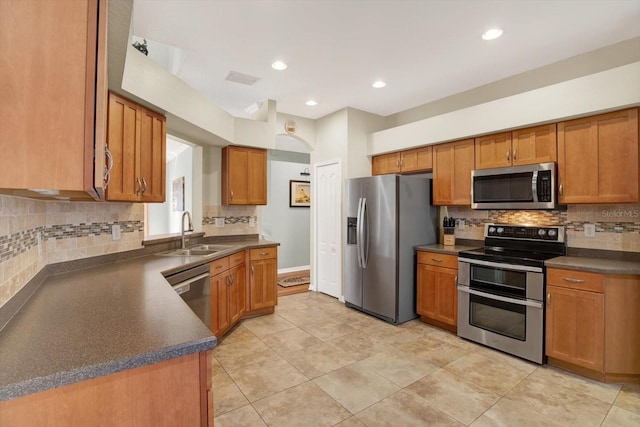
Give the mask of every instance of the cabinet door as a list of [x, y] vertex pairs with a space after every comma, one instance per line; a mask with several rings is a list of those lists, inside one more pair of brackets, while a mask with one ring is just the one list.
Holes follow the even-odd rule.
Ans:
[[211, 331], [216, 337], [220, 337], [230, 326], [229, 299], [230, 277], [227, 271], [211, 276]]
[[400, 161], [402, 173], [418, 172], [431, 170], [433, 166], [432, 155], [432, 146], [409, 150], [401, 152], [401, 157]]
[[547, 318], [546, 335], [546, 354], [551, 357], [590, 369], [601, 372], [603, 371], [604, 349], [604, 294], [582, 291], [553, 286], [547, 286], [547, 297], [546, 314]]
[[554, 162], [557, 160], [557, 149], [556, 124], [547, 125], [513, 131], [512, 136], [512, 165], [522, 165], [539, 163]]
[[400, 153], [396, 152], [397, 153], [391, 153], [379, 155], [372, 158], [372, 175], [380, 175], [387, 174], [400, 173]]
[[267, 177], [266, 166], [267, 158], [265, 150], [248, 150], [247, 158], [248, 166], [247, 174], [248, 172], [248, 204], [253, 205], [267, 205]]
[[511, 152], [512, 148], [511, 132], [506, 132], [502, 133], [489, 135], [475, 139], [475, 169], [484, 169], [511, 166], [512, 162], [512, 156]]
[[139, 201], [138, 169], [137, 165], [140, 149], [138, 142], [140, 131], [140, 117], [137, 104], [111, 93], [109, 93], [107, 145], [113, 158], [113, 166], [110, 173], [110, 180], [106, 194], [107, 200], [114, 201]]
[[429, 265], [418, 264], [418, 281], [417, 298], [418, 302], [417, 309], [418, 314], [452, 326], [457, 326], [457, 271], [450, 269], [428, 266]]
[[250, 295], [250, 309], [253, 310], [275, 306], [277, 302], [277, 259], [264, 259], [262, 260], [252, 260], [250, 270], [250, 285], [249, 289]]
[[231, 277], [231, 281], [229, 289], [229, 312], [230, 324], [233, 324], [242, 317], [246, 310], [246, 264], [243, 263], [229, 270], [229, 276]]
[[165, 118], [160, 115], [141, 107], [139, 111], [140, 117], [140, 122], [139, 165], [138, 176], [142, 185], [140, 193], [140, 200], [146, 202], [165, 202], [166, 146], [166, 137]]
[[616, 203], [639, 202], [639, 175], [638, 130], [637, 109], [631, 109], [559, 123], [558, 130], [559, 203]]
[[[93, 192], [94, 179], [94, 122], [102, 123], [101, 115], [94, 118], [96, 97], [102, 102], [106, 94], [96, 94], [96, 70], [96, 60], [101, 71], [106, 58], [106, 51], [101, 50], [96, 58], [96, 41], [107, 34], [97, 34], [107, 28], [98, 25], [98, 2], [71, 0], [37, 2], [16, 0], [2, 0], [0, 4], [0, 15], [3, 19], [0, 28], [0, 79], [2, 90], [0, 101], [0, 189], [58, 189], [62, 195], [68, 192]], [[91, 199], [87, 194], [81, 195], [68, 193], [70, 197]], [[101, 186], [102, 176], [95, 184]], [[106, 8], [106, 4], [99, 4], [102, 9]]]
[[434, 152], [433, 157], [433, 205], [470, 205], [471, 173], [474, 167], [474, 139], [437, 145], [433, 148]]

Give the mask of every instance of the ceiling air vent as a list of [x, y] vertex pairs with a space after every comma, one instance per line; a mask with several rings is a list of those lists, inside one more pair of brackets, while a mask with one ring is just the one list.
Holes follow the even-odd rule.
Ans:
[[225, 80], [234, 82], [246, 85], [252, 85], [260, 79], [260, 78], [234, 71], [230, 71]]

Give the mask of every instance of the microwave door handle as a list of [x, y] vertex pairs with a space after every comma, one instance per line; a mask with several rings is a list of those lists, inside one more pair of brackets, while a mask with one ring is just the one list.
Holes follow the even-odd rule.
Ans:
[[537, 170], [532, 172], [532, 181], [531, 186], [532, 184], [532, 190], [533, 202], [536, 203], [538, 202], [538, 193], [537, 189], [538, 177], [538, 172]]

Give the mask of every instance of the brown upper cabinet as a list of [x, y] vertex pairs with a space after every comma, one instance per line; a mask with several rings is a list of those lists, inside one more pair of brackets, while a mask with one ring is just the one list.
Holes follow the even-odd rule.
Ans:
[[0, 26], [0, 44], [1, 48], [0, 77], [2, 92], [0, 99], [0, 188], [4, 193], [36, 197], [41, 195], [28, 189], [59, 190], [57, 196], [68, 197], [72, 200], [101, 200], [104, 196], [104, 155], [107, 89], [106, 72], [107, 1], [89, 0], [32, 1], [4, 0], [0, 2], [0, 16], [6, 17]]
[[267, 190], [266, 185], [267, 179], [266, 172], [267, 168], [266, 163], [267, 154], [266, 150], [239, 146], [228, 146], [223, 148], [222, 153], [222, 193], [221, 197], [223, 205], [267, 205]]
[[523, 129], [480, 137], [475, 139], [475, 169], [484, 169], [550, 162], [557, 161], [556, 124], [551, 124]]
[[374, 156], [372, 159], [372, 175], [377, 175], [403, 173], [413, 173], [431, 170], [433, 166], [432, 155], [432, 146], [431, 146]]
[[471, 205], [471, 200], [470, 194], [471, 188], [471, 172], [474, 168], [474, 139], [469, 139], [460, 141], [442, 144], [433, 146], [433, 205]]
[[631, 203], [639, 201], [639, 184], [638, 109], [635, 108], [558, 123], [558, 138], [559, 202], [563, 204], [582, 203]]
[[149, 202], [165, 202], [166, 156], [166, 121], [165, 117], [144, 107], [113, 93], [109, 93], [109, 107], [107, 144], [110, 155], [107, 160], [110, 180], [105, 197], [110, 201]]

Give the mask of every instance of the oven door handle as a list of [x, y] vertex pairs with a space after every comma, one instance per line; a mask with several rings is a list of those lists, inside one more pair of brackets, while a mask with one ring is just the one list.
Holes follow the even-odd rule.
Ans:
[[526, 300], [522, 300], [500, 296], [498, 295], [486, 293], [471, 289], [465, 286], [457, 286], [458, 291], [459, 291], [491, 299], [514, 304], [524, 306], [528, 306], [541, 309], [543, 308], [543, 304], [541, 302]]
[[519, 271], [542, 273], [543, 269], [539, 267], [525, 266], [487, 261], [474, 259], [470, 259], [459, 257], [458, 260], [460, 262], [464, 262], [468, 263], [472, 265], [478, 265], [498, 268], [506, 270]]

